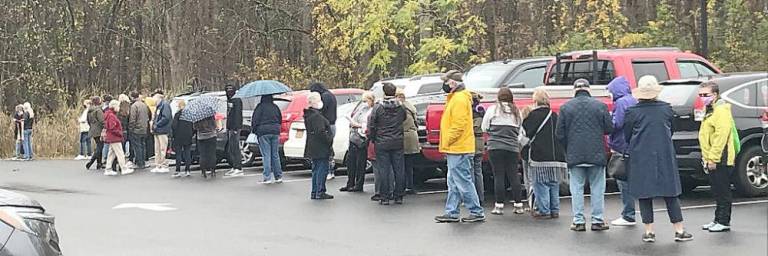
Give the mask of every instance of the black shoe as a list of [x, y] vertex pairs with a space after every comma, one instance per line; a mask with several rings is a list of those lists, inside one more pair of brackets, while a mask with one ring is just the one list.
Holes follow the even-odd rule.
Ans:
[[378, 194], [376, 194], [372, 196], [371, 199], [373, 201], [380, 201], [384, 198], [380, 195]]
[[653, 233], [645, 233], [642, 237], [642, 241], [645, 242], [651, 243], [655, 242], [656, 238], [655, 234]]
[[334, 199], [334, 196], [330, 195], [326, 193], [323, 193], [318, 196], [317, 195], [317, 199], [323, 200]]
[[460, 219], [457, 217], [452, 217], [448, 215], [440, 215], [442, 216], [437, 216], [433, 219], [437, 222], [440, 223], [456, 223], [460, 222]]
[[591, 230], [594, 231], [604, 231], [609, 229], [609, 226], [604, 223], [593, 223], [591, 226]]
[[394, 203], [400, 205], [404, 204], [403, 203], [403, 197], [398, 197], [394, 199]]
[[413, 189], [407, 189], [405, 190], [406, 194], [413, 195], [411, 194], [416, 194], [417, 192]]
[[101, 170], [105, 169], [104, 165], [101, 164], [97, 164], [97, 170]]
[[390, 200], [388, 199], [383, 199], [379, 201], [380, 205], [390, 205]]
[[338, 190], [341, 192], [349, 192], [350, 190], [350, 188], [348, 187], [343, 187]]
[[207, 171], [205, 170], [200, 171], [202, 172], [202, 175], [204, 179], [207, 179]]
[[87, 161], [89, 162], [85, 164], [85, 168], [86, 170], [90, 170], [91, 168], [92, 165], [93, 167], [93, 161]]
[[464, 222], [472, 223], [475, 222], [484, 222], [486, 218], [484, 217], [486, 216], [481, 216], [472, 214], [465, 218], [460, 219]]
[[683, 233], [675, 233], [675, 238], [673, 239], [677, 242], [681, 242], [694, 240], [693, 239], [693, 235], [685, 231], [681, 232]]
[[351, 188], [346, 192], [363, 192], [363, 188], [361, 187], [359, 188]]
[[585, 224], [575, 224], [575, 223], [570, 226], [570, 230], [578, 232], [585, 232], [586, 230]]

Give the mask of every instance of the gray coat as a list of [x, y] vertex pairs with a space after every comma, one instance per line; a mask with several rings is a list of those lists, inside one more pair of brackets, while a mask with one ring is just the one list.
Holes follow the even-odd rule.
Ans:
[[90, 127], [89, 133], [90, 138], [101, 137], [101, 133], [104, 128], [104, 115], [103, 111], [100, 106], [93, 106], [89, 108], [87, 116], [87, 120]]
[[416, 115], [416, 109], [411, 103], [406, 101], [403, 105], [406, 111], [406, 118], [403, 123], [404, 137], [404, 154], [415, 154], [420, 153], [420, 147], [418, 139], [417, 126], [415, 121]]
[[137, 100], [130, 106], [130, 112], [128, 130], [131, 134], [143, 135], [147, 135], [148, 132], [149, 120], [151, 114], [147, 105], [140, 100]]
[[650, 101], [648, 102], [641, 102], [635, 106], [629, 108], [625, 115], [624, 131], [625, 139], [629, 145], [628, 151], [629, 155], [628, 173], [629, 193], [637, 198], [674, 197], [680, 195], [682, 191], [674, 147], [672, 140], [674, 113], [670, 105], [666, 102]]

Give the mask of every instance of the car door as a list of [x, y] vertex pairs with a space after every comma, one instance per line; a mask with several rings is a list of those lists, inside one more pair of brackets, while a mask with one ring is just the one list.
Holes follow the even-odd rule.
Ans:
[[546, 73], [547, 62], [537, 62], [519, 67], [511, 76], [509, 76], [503, 84], [504, 85], [511, 88], [535, 88], [539, 86], [543, 85], [544, 78]]

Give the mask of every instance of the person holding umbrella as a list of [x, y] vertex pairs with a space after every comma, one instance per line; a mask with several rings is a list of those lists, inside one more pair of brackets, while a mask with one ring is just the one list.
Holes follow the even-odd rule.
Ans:
[[215, 118], [216, 113], [216, 109], [219, 103], [219, 99], [209, 96], [202, 96], [192, 101], [191, 101], [181, 113], [180, 120], [188, 121], [193, 123], [193, 127], [197, 134], [197, 149], [199, 153], [199, 161], [202, 172], [204, 178], [206, 178], [209, 171], [214, 178], [217, 161], [216, 152], [216, 140], [218, 129]]

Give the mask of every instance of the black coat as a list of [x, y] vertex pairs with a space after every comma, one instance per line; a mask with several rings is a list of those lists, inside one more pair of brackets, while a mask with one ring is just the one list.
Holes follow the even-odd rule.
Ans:
[[227, 121], [226, 125], [228, 130], [238, 131], [242, 129], [243, 123], [243, 104], [241, 98], [229, 98], [228, 101], [228, 106]]
[[330, 158], [332, 150], [332, 144], [333, 138], [330, 129], [330, 124], [327, 119], [323, 116], [319, 110], [310, 108], [304, 110], [304, 118], [307, 136], [304, 154], [305, 157], [311, 159], [326, 159]]
[[556, 139], [555, 132], [558, 119], [558, 115], [553, 112], [548, 120], [537, 134], [537, 131], [551, 109], [548, 107], [543, 107], [532, 110], [522, 123], [522, 127], [525, 131], [526, 135], [531, 140], [535, 135], [535, 139], [531, 142], [529, 146], [522, 149], [523, 157], [528, 160], [532, 160], [538, 162], [565, 162], [565, 153], [563, 147]]
[[607, 105], [591, 97], [587, 91], [578, 91], [575, 98], [571, 99], [560, 108], [560, 114], [556, 129], [556, 136], [566, 151], [566, 161], [569, 167], [571, 167], [582, 164], [589, 164], [597, 166], [605, 166], [607, 163], [605, 146], [606, 146], [605, 135], [611, 133], [613, 129], [612, 119], [607, 107]]
[[191, 145], [193, 141], [192, 141], [194, 133], [193, 123], [188, 121], [182, 120], [180, 119], [181, 113], [185, 110], [182, 110], [177, 112], [174, 116], [172, 123], [172, 133], [171, 133], [173, 140], [173, 146], [184, 146]]
[[271, 94], [266, 96], [262, 96], [261, 101], [254, 109], [251, 122], [252, 132], [260, 136], [263, 135], [279, 135], [282, 121], [282, 115], [278, 106], [274, 104]]
[[373, 107], [368, 124], [368, 137], [374, 144], [377, 149], [388, 150], [402, 150], [404, 147], [404, 135], [403, 124], [406, 118], [405, 108], [396, 99], [392, 98], [378, 103]]
[[625, 138], [629, 145], [628, 181], [630, 194], [637, 198], [668, 197], [675, 197], [682, 193], [676, 155], [672, 140], [674, 113], [670, 105], [666, 102], [652, 101], [646, 101], [629, 108], [625, 115], [624, 132]]
[[323, 108], [320, 110], [325, 118], [329, 121], [331, 125], [335, 125], [337, 118], [337, 101], [335, 95], [327, 89], [321, 84], [313, 84], [310, 88], [310, 92], [317, 92], [321, 95], [321, 99], [323, 103]]

